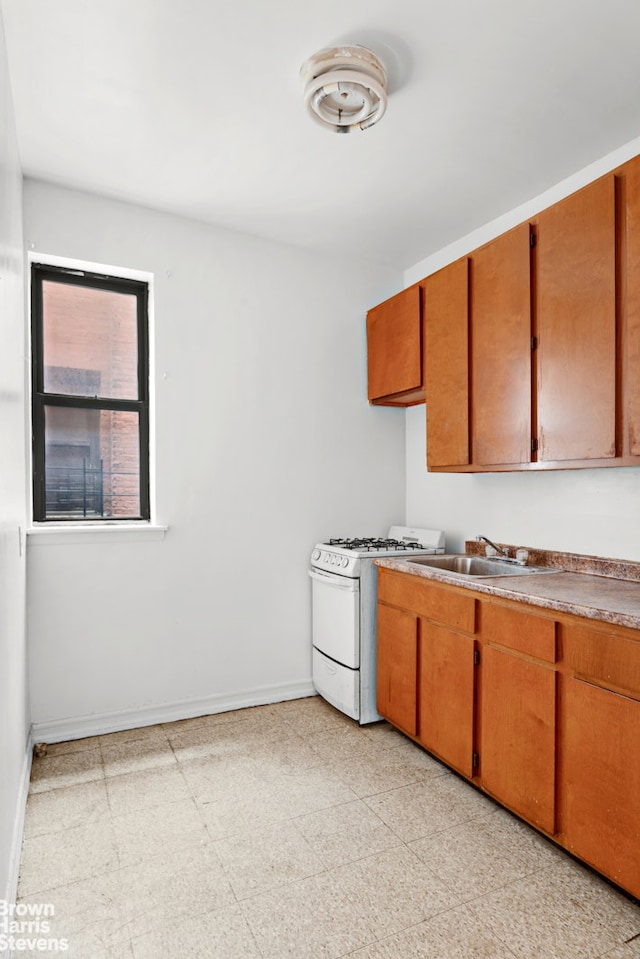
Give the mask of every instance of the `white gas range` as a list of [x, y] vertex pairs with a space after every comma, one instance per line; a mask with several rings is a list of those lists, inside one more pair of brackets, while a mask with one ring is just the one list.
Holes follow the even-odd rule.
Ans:
[[375, 537], [334, 539], [316, 545], [311, 554], [312, 604], [313, 682], [318, 693], [337, 708], [362, 724], [381, 720], [376, 708], [376, 617], [377, 571], [374, 560], [378, 558], [444, 552], [445, 538], [443, 531], [392, 526], [386, 538]]

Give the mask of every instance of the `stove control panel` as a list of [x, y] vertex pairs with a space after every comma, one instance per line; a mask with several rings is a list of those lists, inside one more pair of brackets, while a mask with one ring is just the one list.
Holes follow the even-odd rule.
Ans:
[[311, 566], [316, 569], [354, 578], [359, 577], [360, 567], [360, 561], [359, 557], [353, 554], [350, 555], [343, 551], [334, 548], [326, 549], [319, 545], [313, 551], [311, 555]]
[[342, 570], [346, 570], [349, 565], [355, 561], [356, 557], [351, 557], [332, 550], [324, 550], [316, 547], [312, 554], [312, 564], [324, 568], [329, 568], [333, 567]]

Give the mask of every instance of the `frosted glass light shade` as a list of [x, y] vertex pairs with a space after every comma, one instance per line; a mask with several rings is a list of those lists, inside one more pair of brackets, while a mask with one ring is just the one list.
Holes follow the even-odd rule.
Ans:
[[383, 64], [373, 52], [364, 47], [356, 45], [324, 49], [304, 63], [300, 71], [304, 86], [305, 103], [313, 119], [324, 126], [342, 133], [368, 129], [380, 120], [386, 110], [387, 98], [387, 74]]

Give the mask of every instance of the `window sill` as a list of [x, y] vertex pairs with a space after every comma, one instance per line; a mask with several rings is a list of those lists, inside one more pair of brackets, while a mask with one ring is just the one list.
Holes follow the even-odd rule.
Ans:
[[146, 523], [137, 525], [133, 523], [101, 524], [73, 524], [57, 525], [49, 524], [32, 527], [26, 530], [29, 546], [38, 546], [103, 543], [107, 542], [158, 541], [163, 539], [169, 527]]

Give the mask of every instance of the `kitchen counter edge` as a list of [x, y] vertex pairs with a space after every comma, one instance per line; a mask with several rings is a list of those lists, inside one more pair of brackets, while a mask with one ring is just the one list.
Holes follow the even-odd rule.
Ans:
[[[584, 557], [585, 560], [594, 560], [594, 572], [589, 572], [587, 563], [582, 572], [562, 570], [520, 577], [507, 576], [481, 580], [476, 578], [462, 579], [445, 571], [423, 566], [412, 565], [408, 558], [379, 558], [374, 561], [377, 566], [478, 593], [499, 597], [607, 623], [640, 630], [640, 564], [624, 563], [625, 567], [637, 567], [639, 579], [617, 578], [596, 572], [599, 563], [605, 562], [596, 557]], [[472, 553], [477, 551], [473, 548], [466, 551]]]

